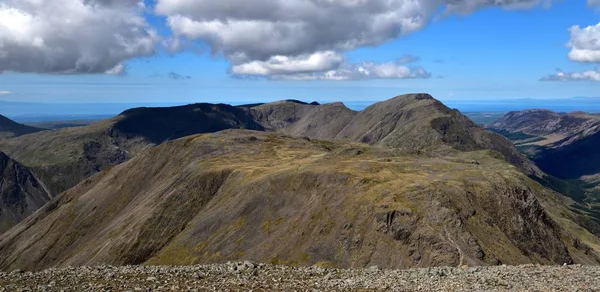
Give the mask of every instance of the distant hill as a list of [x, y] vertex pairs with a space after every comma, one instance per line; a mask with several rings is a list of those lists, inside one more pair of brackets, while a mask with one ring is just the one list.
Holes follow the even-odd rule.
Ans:
[[567, 179], [577, 179], [583, 176], [600, 173], [600, 152], [596, 149], [600, 149], [600, 116], [579, 112], [562, 114], [544, 110], [528, 110], [519, 112], [511, 112], [489, 126], [491, 130], [501, 131], [509, 137], [514, 137], [515, 142], [546, 172], [560, 178]]
[[600, 240], [575, 223], [578, 215], [566, 208], [560, 196], [536, 183], [505, 161], [495, 158], [489, 150], [440, 154], [407, 149], [372, 146], [357, 142], [312, 140], [273, 133], [239, 130], [230, 130], [216, 133], [184, 137], [141, 152], [134, 158], [109, 170], [99, 173], [64, 193], [0, 238], [0, 270], [9, 271], [16, 269], [36, 270], [52, 267], [107, 264], [117, 265], [140, 264], [179, 265], [220, 262], [243, 259], [289, 265], [316, 265], [345, 268], [376, 265], [383, 268], [540, 263], [545, 264], [599, 264]]
[[588, 128], [593, 127], [600, 123], [600, 116], [588, 114], [581, 112], [575, 112], [567, 114], [556, 113], [548, 110], [525, 110], [527, 111], [510, 112], [487, 127], [494, 129], [503, 130], [511, 132], [522, 132], [526, 134], [539, 136], [560, 135], [566, 137], [585, 130]]
[[52, 196], [35, 174], [21, 164], [15, 161], [2, 152], [0, 152], [0, 234], [6, 231], [30, 215], [51, 200]]
[[44, 129], [32, 127], [17, 123], [1, 115], [0, 116], [0, 139], [5, 138], [10, 138], [27, 134], [43, 131]]

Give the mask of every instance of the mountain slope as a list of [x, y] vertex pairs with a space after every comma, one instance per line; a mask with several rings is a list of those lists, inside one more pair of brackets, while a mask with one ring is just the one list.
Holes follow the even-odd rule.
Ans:
[[598, 264], [599, 240], [573, 222], [574, 215], [558, 199], [557, 195], [534, 182], [506, 162], [494, 158], [486, 151], [465, 153], [454, 151], [451, 156], [337, 141], [315, 141], [261, 132], [231, 130], [218, 133], [187, 137], [166, 143], [143, 152], [127, 162], [98, 174], [59, 196], [41, 210], [9, 231], [0, 240], [0, 266], [3, 270], [22, 269], [40, 269], [57, 266], [101, 264], [185, 264], [247, 259], [265, 262], [305, 265], [316, 264], [343, 267], [362, 267], [372, 265], [391, 267], [536, 263], [573, 263]]
[[[588, 215], [600, 222], [600, 151], [600, 116], [577, 112], [565, 114], [560, 114], [545, 110], [529, 110], [518, 112], [511, 112], [490, 126], [493, 130], [501, 132], [505, 135], [512, 138], [519, 148], [546, 173], [551, 176], [544, 176], [545, 183], [567, 195], [578, 203], [570, 204], [577, 212]], [[590, 220], [584, 219], [581, 224], [585, 225]]]
[[509, 134], [522, 133], [529, 135], [535, 135], [531, 143], [529, 137], [524, 141], [515, 141], [520, 146], [540, 168], [549, 174], [562, 179], [579, 179], [585, 176], [595, 176], [600, 174], [600, 155], [597, 150], [600, 145], [600, 116], [587, 114], [578, 112], [566, 114], [560, 114], [544, 110], [531, 110], [519, 112], [510, 112], [496, 122], [490, 125], [491, 129], [504, 132]]
[[6, 231], [40, 208], [51, 199], [51, 195], [46, 189], [43, 183], [30, 171], [26, 167], [10, 158], [5, 154], [0, 151], [0, 234]]
[[509, 112], [501, 118], [490, 125], [489, 128], [493, 129], [504, 130], [510, 132], [522, 132], [527, 134], [539, 136], [564, 134], [568, 136], [586, 129], [592, 127], [600, 121], [600, 117], [598, 116], [577, 112], [566, 114], [561, 114], [546, 110], [526, 110], [524, 111], [517, 111]]
[[9, 138], [23, 135], [43, 131], [44, 129], [32, 127], [17, 123], [1, 115], [0, 116], [0, 139], [5, 138]]
[[271, 103], [252, 108], [253, 116], [266, 128], [290, 135], [332, 140], [336, 139], [387, 147], [398, 147], [423, 150], [444, 149], [455, 149], [463, 151], [490, 149], [497, 151], [509, 161], [527, 173], [533, 175], [538, 169], [520, 154], [509, 140], [497, 134], [482, 129], [456, 110], [451, 110], [428, 94], [407, 94], [374, 104], [359, 112], [350, 111], [342, 103], [319, 105], [311, 105], [286, 102]]
[[141, 151], [167, 140], [175, 139], [192, 134], [211, 132], [232, 128], [254, 129], [259, 130], [263, 128], [254, 122], [246, 110], [227, 105], [195, 104], [186, 106], [163, 108], [138, 108], [128, 110], [114, 118], [96, 123], [88, 126], [41, 132], [8, 140], [0, 141], [0, 149], [37, 172], [52, 192], [57, 194], [70, 188], [93, 174], [121, 163], [134, 156]]

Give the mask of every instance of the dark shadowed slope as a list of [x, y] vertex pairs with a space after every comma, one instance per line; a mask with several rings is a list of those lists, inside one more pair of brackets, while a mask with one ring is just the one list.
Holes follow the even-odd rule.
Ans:
[[223, 104], [211, 104], [203, 103], [177, 107], [157, 108], [137, 108], [125, 111], [121, 114], [121, 118], [110, 128], [129, 137], [142, 137], [146, 140], [155, 144], [159, 144], [165, 141], [182, 137], [194, 134], [215, 132], [227, 129], [240, 129], [263, 130], [262, 126], [254, 121], [252, 115], [246, 110], [242, 108]]
[[536, 154], [531, 157], [541, 169], [550, 174], [563, 179], [578, 179], [584, 176], [600, 174], [600, 131], [582, 138], [576, 139], [570, 143], [555, 147], [550, 147], [543, 149], [539, 149]]
[[531, 110], [519, 112], [510, 112], [489, 127], [509, 133], [523, 133], [537, 136], [542, 139], [534, 139], [529, 143], [520, 143], [520, 146], [542, 170], [554, 176], [564, 179], [577, 179], [587, 176], [597, 176], [600, 172], [600, 122], [600, 117], [593, 115], [578, 112], [566, 114], [560, 114], [542, 110]]
[[44, 129], [32, 127], [17, 123], [1, 115], [0, 116], [0, 139], [5, 138], [9, 138], [23, 135], [43, 131]]
[[4, 232], [27, 217], [40, 208], [51, 199], [51, 195], [46, 189], [43, 183], [30, 171], [26, 167], [10, 158], [5, 154], [0, 151], [0, 233]]
[[389, 268], [444, 265], [467, 265], [537, 263], [552, 264], [575, 263], [598, 264], [599, 240], [573, 222], [574, 215], [558, 199], [557, 195], [536, 183], [507, 163], [489, 156], [489, 151], [465, 152], [454, 151], [450, 156], [418, 154], [414, 151], [376, 147], [351, 142], [333, 141], [312, 141], [271, 133], [231, 130], [222, 132], [188, 137], [168, 142], [143, 152], [127, 162], [94, 176], [58, 197], [34, 215], [9, 231], [0, 240], [0, 266], [3, 270], [44, 268], [56, 266], [103, 264], [191, 264], [247, 259], [281, 264], [362, 267], [373, 265]]

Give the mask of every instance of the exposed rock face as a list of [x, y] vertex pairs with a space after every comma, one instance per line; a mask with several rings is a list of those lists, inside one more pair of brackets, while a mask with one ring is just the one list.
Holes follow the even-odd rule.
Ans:
[[27, 217], [40, 208], [51, 199], [51, 195], [46, 189], [42, 182], [30, 171], [24, 166], [8, 157], [5, 153], [0, 152], [0, 233], [4, 232]]
[[38, 132], [43, 131], [43, 129], [32, 127], [17, 123], [1, 115], [0, 116], [0, 139], [5, 138], [9, 138], [23, 135]]
[[127, 162], [94, 176], [56, 198], [52, 202], [5, 234], [0, 240], [0, 267], [4, 270], [22, 269], [34, 270], [67, 265], [185, 264], [208, 263], [247, 259], [263, 262], [302, 265], [316, 264], [343, 267], [365, 267], [375, 265], [388, 268], [421, 267], [447, 265], [479, 265], [536, 263], [553, 264], [574, 263], [596, 264], [600, 262], [594, 246], [600, 246], [598, 239], [579, 227], [575, 232], [572, 212], [559, 202], [557, 195], [542, 187], [505, 162], [494, 158], [486, 151], [459, 153], [452, 157], [336, 141], [311, 141], [261, 132], [226, 131], [217, 133], [181, 138], [143, 152]]

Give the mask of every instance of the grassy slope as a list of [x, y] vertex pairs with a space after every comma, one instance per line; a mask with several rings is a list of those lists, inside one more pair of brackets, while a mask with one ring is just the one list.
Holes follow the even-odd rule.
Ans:
[[[561, 263], [565, 262], [598, 263], [598, 239], [573, 223], [572, 214], [558, 199], [556, 195], [529, 179], [510, 165], [489, 155], [486, 151], [448, 154], [420, 153], [375, 147], [357, 143], [313, 141], [258, 132], [228, 131], [214, 134], [186, 137], [146, 151], [131, 160], [108, 171], [100, 173], [65, 193], [35, 215], [14, 228], [0, 240], [0, 265], [5, 271], [16, 268], [37, 269], [53, 266], [108, 263], [113, 264], [187, 264], [249, 259], [265, 262], [306, 265], [311, 264], [345, 267], [362, 267], [374, 264], [384, 267], [399, 267], [471, 264]], [[547, 214], [541, 206], [549, 208], [553, 211]]]

